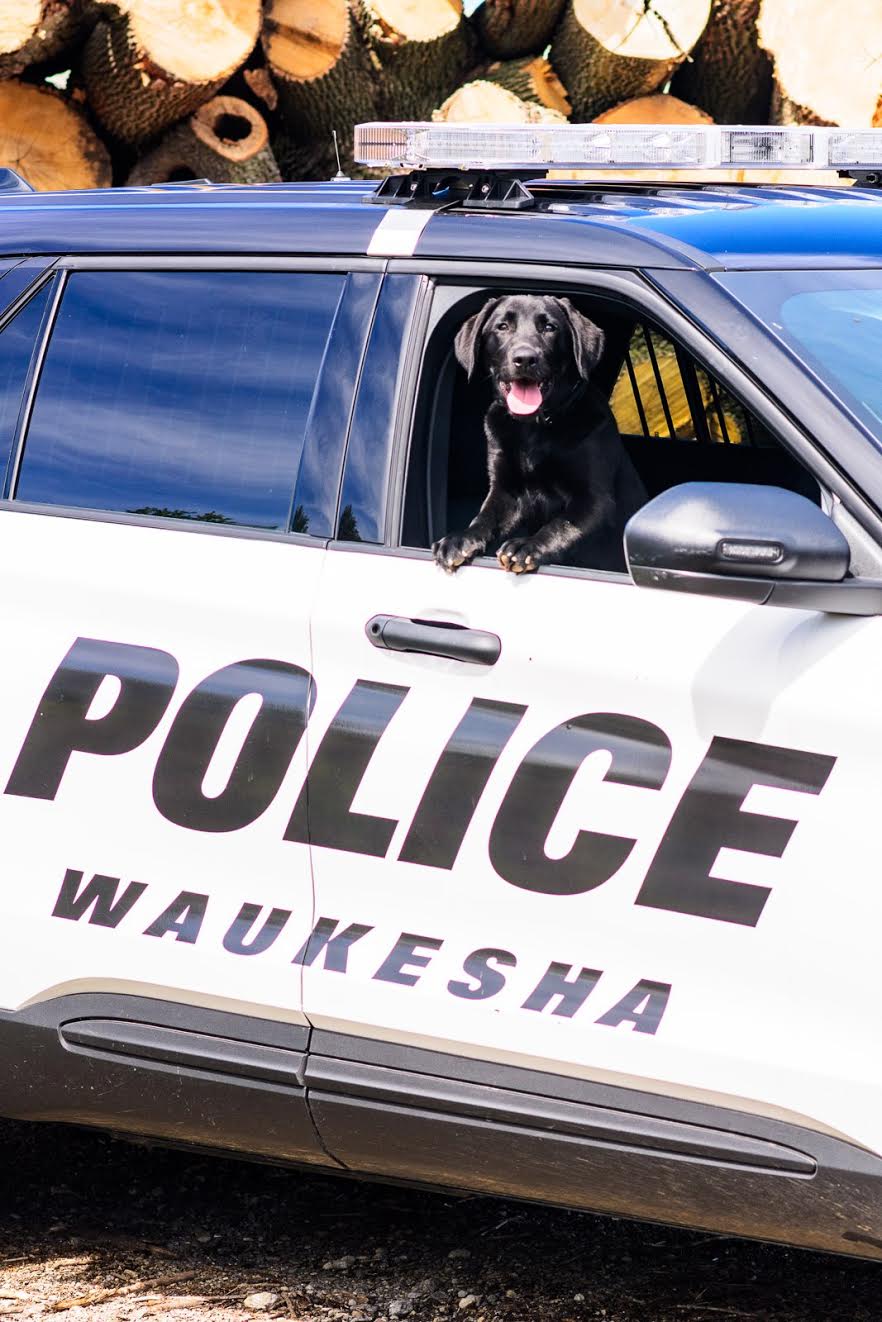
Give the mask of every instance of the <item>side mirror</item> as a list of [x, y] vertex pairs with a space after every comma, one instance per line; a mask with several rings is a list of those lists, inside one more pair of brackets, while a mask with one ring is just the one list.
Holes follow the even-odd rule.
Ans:
[[882, 583], [846, 578], [851, 553], [846, 538], [826, 514], [806, 498], [782, 488], [752, 484], [693, 482], [670, 488], [641, 508], [627, 523], [624, 538], [626, 559], [633, 581], [639, 586], [672, 589], [764, 604], [857, 615], [882, 614]]

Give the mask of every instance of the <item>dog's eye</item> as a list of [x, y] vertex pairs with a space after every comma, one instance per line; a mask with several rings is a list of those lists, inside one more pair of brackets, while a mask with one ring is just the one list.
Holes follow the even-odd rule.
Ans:
[[541, 327], [542, 334], [553, 334], [556, 332], [556, 328], [552, 323], [548, 323]]
[[502, 331], [506, 331], [510, 328], [506, 321], [502, 321], [497, 324], [496, 328], [497, 332]]

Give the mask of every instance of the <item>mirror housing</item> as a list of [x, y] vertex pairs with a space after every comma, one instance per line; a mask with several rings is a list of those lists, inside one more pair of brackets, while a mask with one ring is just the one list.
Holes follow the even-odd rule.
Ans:
[[882, 613], [882, 582], [846, 578], [850, 557], [849, 543], [834, 522], [807, 498], [782, 488], [756, 484], [691, 482], [668, 489], [642, 507], [626, 524], [624, 539], [627, 564], [635, 585], [719, 596], [756, 603], [848, 614], [869, 615]]

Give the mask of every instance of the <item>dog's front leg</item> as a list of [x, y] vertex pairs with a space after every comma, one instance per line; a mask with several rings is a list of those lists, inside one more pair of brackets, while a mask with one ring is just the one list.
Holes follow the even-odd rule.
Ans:
[[517, 503], [509, 493], [497, 487], [492, 487], [478, 513], [463, 532], [448, 535], [432, 544], [435, 561], [448, 572], [452, 572], [486, 550], [487, 545], [497, 536], [504, 536], [519, 522], [519, 511]]
[[536, 571], [542, 563], [556, 562], [575, 544], [613, 518], [615, 509], [613, 500], [608, 497], [594, 500], [589, 509], [583, 512], [571, 511], [566, 515], [555, 517], [538, 530], [532, 537], [511, 539], [502, 545], [497, 553], [497, 558], [504, 569], [517, 574]]

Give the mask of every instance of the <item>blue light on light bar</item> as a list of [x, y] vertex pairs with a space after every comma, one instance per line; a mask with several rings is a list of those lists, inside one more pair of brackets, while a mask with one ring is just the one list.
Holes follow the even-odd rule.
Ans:
[[355, 160], [373, 168], [474, 170], [593, 167], [631, 169], [652, 168], [701, 170], [766, 168], [775, 170], [870, 168], [882, 167], [882, 130], [772, 126], [553, 124], [454, 124], [419, 122], [380, 122], [357, 125], [355, 131]]

